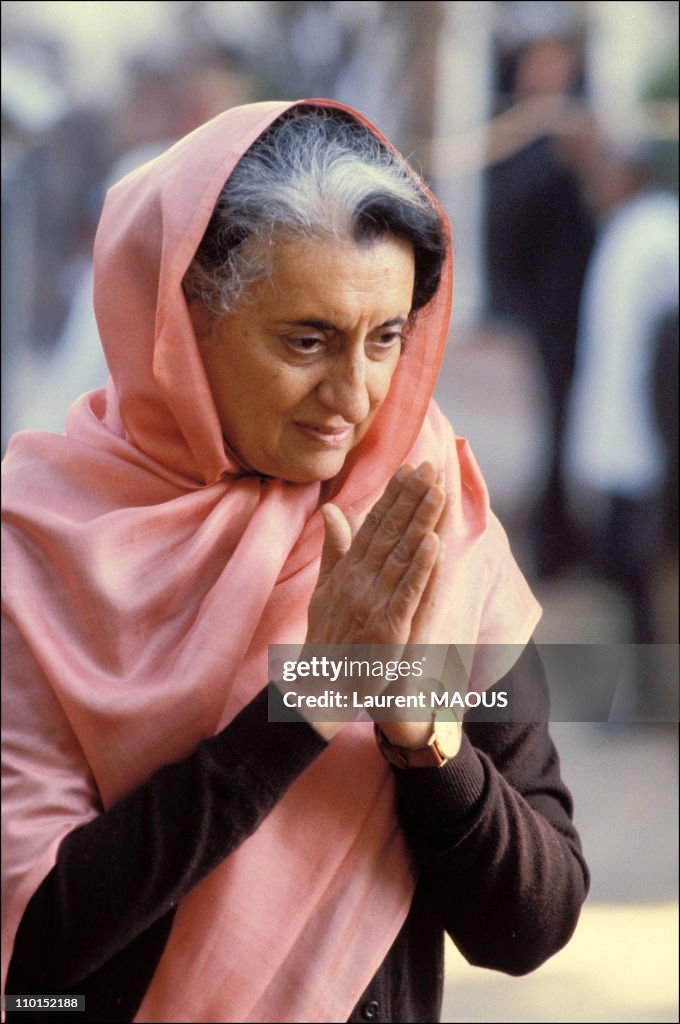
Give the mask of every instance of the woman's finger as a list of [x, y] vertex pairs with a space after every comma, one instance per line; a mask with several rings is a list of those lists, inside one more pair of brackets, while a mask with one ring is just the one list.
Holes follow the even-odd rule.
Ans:
[[317, 588], [325, 583], [337, 563], [348, 551], [352, 542], [352, 531], [349, 523], [340, 509], [331, 503], [326, 503], [321, 509], [324, 525], [324, 537]]
[[443, 568], [446, 554], [447, 540], [447, 535], [451, 522], [452, 499], [451, 495], [447, 495], [436, 530], [439, 540], [439, 549], [437, 558], [411, 624], [411, 631], [408, 642], [416, 644], [432, 642], [432, 626], [436, 610], [443, 574]]
[[411, 563], [399, 582], [387, 604], [385, 613], [389, 624], [395, 629], [397, 639], [405, 642], [410, 635], [412, 618], [420, 602], [437, 559], [439, 548], [439, 537], [432, 532], [425, 535], [420, 542]]
[[394, 549], [404, 536], [423, 498], [436, 481], [437, 471], [431, 463], [424, 463], [405, 480], [395, 501], [378, 522], [375, 515], [378, 511], [377, 505], [369, 514], [371, 535], [363, 553], [359, 554], [353, 547], [349, 557], [354, 561], [362, 561], [365, 568], [370, 572], [379, 572]]
[[358, 562], [364, 555], [373, 537], [386, 516], [397, 500], [406, 482], [415, 470], [411, 464], [404, 464], [391, 478], [383, 494], [369, 512], [356, 534], [351, 553], [352, 560]]
[[435, 532], [446, 500], [445, 493], [437, 484], [427, 490], [397, 542], [390, 550], [386, 549], [382, 556], [383, 561], [377, 575], [375, 585], [377, 594], [381, 591], [389, 595], [396, 586], [411, 562], [422, 539], [427, 533]]

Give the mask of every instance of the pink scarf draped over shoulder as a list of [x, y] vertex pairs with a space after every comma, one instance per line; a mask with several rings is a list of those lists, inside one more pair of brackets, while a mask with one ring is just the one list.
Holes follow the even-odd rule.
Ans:
[[[267, 683], [267, 645], [304, 640], [307, 608], [316, 581], [322, 537], [320, 484], [296, 485], [242, 474], [226, 450], [181, 285], [226, 178], [247, 148], [291, 103], [262, 103], [228, 110], [119, 183], [108, 195], [95, 244], [95, 309], [111, 375], [107, 389], [84, 395], [69, 412], [66, 436], [27, 432], [14, 437], [4, 462], [3, 593], [4, 668], [3, 963], [6, 970], [23, 909], [55, 862], [61, 839], [147, 780], [161, 766], [182, 759], [234, 717]], [[381, 962], [408, 913], [416, 879], [395, 814], [392, 778], [365, 723], [348, 726], [289, 790], [253, 836], [196, 887], [180, 906], [164, 953], [136, 1019], [140, 1021], [344, 1021]], [[342, 509], [365, 515], [400, 463], [428, 459], [443, 467], [456, 510], [447, 549], [443, 594], [431, 640], [440, 643], [525, 644], [540, 612], [510, 553], [504, 532], [489, 509], [486, 488], [466, 443], [458, 440], [431, 399], [448, 331], [451, 295], [450, 251], [437, 295], [419, 317], [379, 416], [333, 486], [333, 499]], [[379, 135], [361, 115], [348, 112]]]

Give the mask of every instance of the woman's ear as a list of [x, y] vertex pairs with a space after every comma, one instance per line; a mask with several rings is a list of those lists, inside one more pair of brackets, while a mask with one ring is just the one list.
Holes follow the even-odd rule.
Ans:
[[197, 340], [201, 343], [206, 341], [210, 338], [214, 321], [214, 316], [199, 297], [192, 297], [188, 302], [188, 307], [189, 313]]

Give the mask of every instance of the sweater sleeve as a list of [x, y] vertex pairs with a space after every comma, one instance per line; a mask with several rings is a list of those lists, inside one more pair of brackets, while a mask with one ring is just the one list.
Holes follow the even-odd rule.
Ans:
[[119, 988], [119, 995], [101, 1019], [130, 1020], [148, 985], [164, 947], [178, 902], [253, 832], [304, 769], [327, 747], [325, 741], [305, 722], [279, 724], [268, 720], [268, 693], [266, 688], [218, 735], [203, 742], [189, 759], [162, 768], [144, 785], [87, 824], [73, 831], [62, 842], [56, 863], [29, 902], [18, 931], [6, 989], [12, 994], [91, 992], [95, 1001]]
[[[467, 715], [460, 754], [441, 769], [395, 770], [400, 816], [441, 913], [444, 926], [468, 962], [518, 975], [531, 971], [564, 946], [573, 933], [590, 881], [573, 821], [571, 797], [560, 776], [559, 760], [545, 721], [483, 723], [473, 711]], [[515, 702], [542, 707], [536, 718], [546, 718], [547, 684], [536, 646], [529, 644], [511, 672], [496, 687], [507, 691], [510, 708]]]

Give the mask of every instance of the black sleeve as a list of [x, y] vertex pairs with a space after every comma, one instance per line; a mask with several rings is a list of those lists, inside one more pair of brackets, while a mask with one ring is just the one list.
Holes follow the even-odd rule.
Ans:
[[218, 735], [201, 743], [195, 753], [183, 762], [162, 768], [144, 785], [86, 825], [70, 833], [60, 845], [57, 862], [29, 902], [17, 934], [6, 990], [9, 994], [86, 994], [87, 1020], [131, 1020], [147, 988], [165, 946], [177, 903], [255, 830], [292, 783], [328, 744], [304, 721], [282, 724], [268, 721], [268, 692], [266, 688]]
[[[395, 770], [400, 817], [423, 869], [435, 905], [440, 908], [442, 923], [468, 962], [518, 975], [533, 970], [562, 947], [573, 933], [590, 881], [572, 818], [572, 799], [560, 776], [559, 760], [544, 720], [496, 724], [481, 721], [472, 711], [467, 715], [460, 754], [441, 769]], [[507, 691], [510, 708], [515, 701], [544, 710], [547, 697], [545, 675], [536, 647], [530, 643], [511, 672], [496, 686]]]

